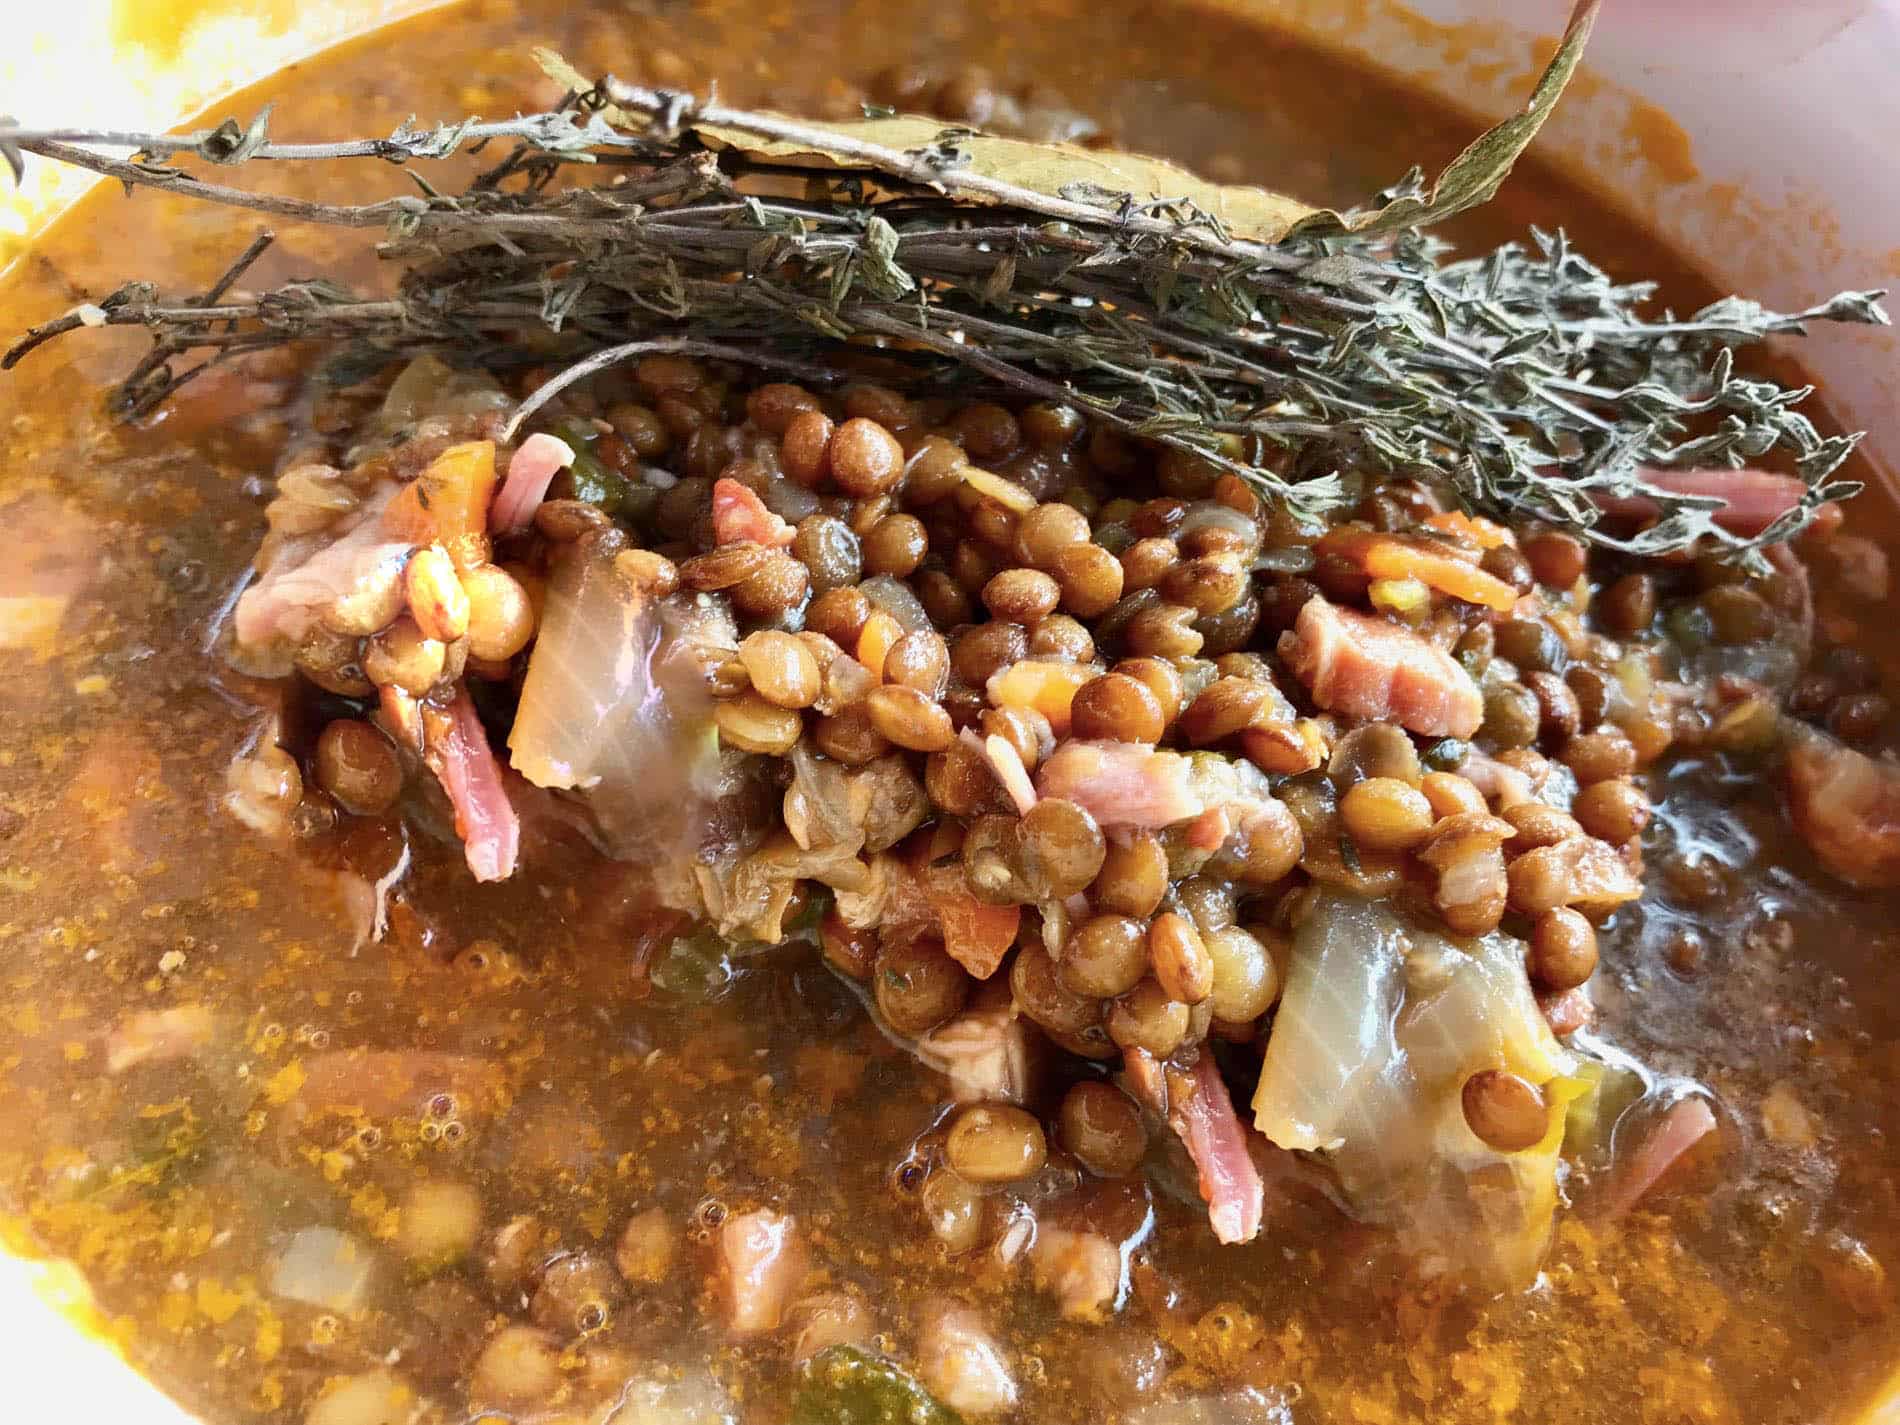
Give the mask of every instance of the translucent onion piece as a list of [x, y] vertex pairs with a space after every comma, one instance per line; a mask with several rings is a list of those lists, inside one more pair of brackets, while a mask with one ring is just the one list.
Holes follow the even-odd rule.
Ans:
[[[1534, 1277], [1546, 1245], [1555, 1204], [1555, 1173], [1568, 1102], [1586, 1090], [1574, 1057], [1555, 1040], [1529, 992], [1522, 942], [1498, 933], [1467, 942], [1412, 928], [1380, 904], [1335, 893], [1319, 897], [1299, 929], [1254, 1102], [1257, 1127], [1281, 1147], [1324, 1153], [1348, 1210], [1365, 1220], [1388, 1223], [1429, 1269], [1459, 1272], [1497, 1289], [1523, 1287]], [[1503, 1068], [1544, 1087], [1550, 1103], [1549, 1131], [1535, 1148], [1502, 1154], [1475, 1137], [1464, 1120], [1460, 1089], [1471, 1072]]]
[[536, 786], [582, 793], [610, 852], [625, 859], [690, 860], [699, 851], [724, 780], [707, 692], [692, 644], [734, 645], [729, 614], [711, 600], [647, 603], [614, 569], [611, 561], [576, 545], [555, 565], [509, 743], [513, 767]]

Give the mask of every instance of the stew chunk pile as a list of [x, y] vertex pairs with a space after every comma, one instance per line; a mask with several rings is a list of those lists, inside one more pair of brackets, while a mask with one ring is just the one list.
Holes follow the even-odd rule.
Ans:
[[[1900, 796], [1886, 767], [1855, 750], [1854, 689], [1816, 688], [1814, 620], [1802, 556], [1778, 547], [1757, 573], [1711, 559], [1653, 567], [1602, 557], [1569, 532], [1468, 516], [1442, 490], [1356, 474], [1359, 502], [1331, 524], [1299, 520], [1202, 455], [1128, 439], [1061, 407], [919, 400], [870, 382], [817, 391], [658, 355], [569, 391], [512, 447], [497, 444], [510, 393], [426, 357], [393, 378], [322, 397], [318, 436], [281, 473], [255, 580], [235, 606], [229, 656], [253, 674], [292, 675], [344, 708], [307, 747], [266, 745], [232, 770], [231, 808], [270, 833], [316, 798], [342, 813], [383, 814], [410, 788], [438, 784], [476, 879], [536, 875], [537, 825], [581, 826], [601, 852], [651, 871], [655, 915], [742, 947], [807, 935], [962, 1104], [944, 1140], [948, 1169], [975, 1185], [1029, 1179], [1057, 1154], [1102, 1177], [1132, 1172], [1155, 1133], [1184, 1150], [1219, 1241], [1247, 1241], [1263, 1221], [1262, 1171], [1294, 1153], [1363, 1219], [1390, 1227], [1423, 1262], [1496, 1288], [1527, 1284], [1541, 1261], [1564, 1174], [1567, 1124], [1586, 1123], [1606, 1075], [1588, 1040], [1599, 926], [1643, 892], [1650, 770], [1686, 750], [1788, 752], [1794, 822], [1838, 875], [1879, 884], [1900, 872]], [[1605, 1196], [1626, 1206], [1716, 1122], [1693, 1092], [1679, 1099]], [[1733, 470], [1693, 475], [1739, 531], [1764, 529], [1801, 491], [1792, 478]], [[1288, 466], [1285, 454], [1235, 446], [1227, 455]], [[1607, 515], [1631, 528], [1646, 516], [1639, 500]]]

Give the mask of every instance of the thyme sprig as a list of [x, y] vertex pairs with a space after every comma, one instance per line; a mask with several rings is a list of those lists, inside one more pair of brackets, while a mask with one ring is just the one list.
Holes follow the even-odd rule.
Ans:
[[[931, 390], [992, 390], [1069, 403], [1120, 431], [1199, 452], [1305, 516], [1355, 501], [1368, 471], [1417, 474], [1491, 515], [1553, 519], [1596, 542], [1654, 555], [1705, 542], [1740, 550], [1788, 538], [1856, 486], [1835, 476], [1858, 437], [1822, 434], [1796, 407], [1808, 393], [1737, 374], [1734, 349], [1822, 321], [1885, 322], [1876, 292], [1849, 292], [1795, 314], [1729, 298], [1685, 318], [1651, 311], [1649, 286], [1617, 284], [1555, 232], [1463, 261], [1413, 227], [1488, 192], [1529, 136], [1523, 129], [1452, 186], [1409, 179], [1361, 214], [1322, 214], [1245, 189], [1290, 211], [1284, 227], [1242, 233], [1202, 202], [1103, 190], [1073, 154], [929, 125], [930, 142], [897, 149], [877, 138], [916, 127], [819, 125], [605, 79], [545, 114], [397, 131], [386, 138], [278, 145], [267, 119], [178, 136], [0, 128], [0, 151], [36, 154], [138, 185], [302, 221], [384, 230], [379, 253], [401, 267], [392, 295], [359, 294], [318, 278], [250, 294], [238, 285], [269, 239], [263, 235], [208, 293], [173, 299], [138, 281], [25, 335], [3, 364], [80, 325], [141, 325], [155, 344], [116, 395], [124, 414], [147, 413], [208, 365], [291, 340], [340, 344], [353, 371], [428, 348], [487, 362], [572, 365], [517, 410], [517, 428], [565, 383], [652, 350], [691, 350], [816, 382], [838, 374], [841, 343], [877, 348], [880, 380]], [[428, 161], [508, 140], [509, 152], [455, 195], [434, 190], [361, 205], [314, 203], [205, 182], [175, 162]], [[1754, 540], [1715, 525], [1716, 501], [1645, 486], [1643, 468], [1736, 465], [1777, 457], [1808, 483], [1803, 503]], [[1636, 535], [1615, 536], [1598, 524], [1599, 497], [1651, 497], [1662, 518]], [[609, 181], [583, 187], [558, 181], [570, 167], [608, 163]], [[985, 144], [1014, 143], [1005, 166]]]

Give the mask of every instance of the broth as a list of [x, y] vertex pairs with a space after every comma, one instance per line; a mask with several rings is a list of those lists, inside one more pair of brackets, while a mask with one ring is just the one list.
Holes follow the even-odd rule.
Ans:
[[[793, 1366], [784, 1341], [723, 1326], [706, 1265], [721, 1221], [763, 1205], [797, 1214], [829, 1289], [854, 1291], [874, 1317], [874, 1343], [902, 1358], [926, 1311], [948, 1301], [979, 1309], [1016, 1365], [1023, 1421], [1215, 1420], [1150, 1411], [1225, 1390], [1240, 1421], [1794, 1421], [1843, 1418], [1899, 1347], [1885, 1264], [1900, 1252], [1890, 1136], [1900, 1125], [1900, 992], [1891, 973], [1893, 901], [1830, 881], [1788, 829], [1776, 786], [1746, 763], [1709, 755], [1670, 768], [1646, 843], [1650, 891], [1603, 934], [1599, 1032], [1657, 1070], [1706, 1083], [1725, 1112], [1719, 1147], [1619, 1225], [1565, 1213], [1534, 1289], [1489, 1299], [1440, 1289], [1396, 1268], [1388, 1243], [1292, 1176], [1270, 1183], [1266, 1232], [1248, 1246], [1217, 1247], [1189, 1179], [1083, 1180], [1047, 1219], [1105, 1233], [1124, 1255], [1125, 1286], [1106, 1322], [1069, 1321], [990, 1250], [950, 1254], [928, 1230], [921, 1164], [947, 1112], [942, 1081], [879, 1031], [806, 939], [738, 960], [663, 956], [650, 994], [628, 966], [665, 933], [628, 869], [577, 848], [508, 883], [474, 886], [438, 809], [422, 802], [281, 845], [260, 841], [224, 811], [225, 768], [262, 734], [263, 716], [326, 717], [228, 669], [209, 644], [257, 541], [285, 442], [324, 417], [291, 378], [205, 383], [143, 429], [109, 425], [98, 396], [138, 347], [115, 334], [38, 352], [0, 392], [11, 438], [0, 464], [0, 510], [15, 544], [0, 600], [17, 600], [0, 661], [0, 926], [6, 993], [0, 1012], [0, 1198], [34, 1247], [78, 1262], [131, 1360], [211, 1421], [299, 1419], [328, 1381], [391, 1371], [427, 1420], [464, 1420], [470, 1365], [499, 1328], [597, 1307], [613, 1319], [555, 1368], [567, 1379], [635, 1380], [615, 1421], [788, 1418]], [[1175, 8], [1037, 0], [1012, 7], [795, 6], [457, 7], [294, 67], [268, 84], [280, 136], [380, 132], [406, 117], [536, 108], [551, 97], [524, 55], [548, 41], [585, 66], [790, 109], [849, 114], [884, 70], [915, 64], [954, 84], [938, 102], [980, 107], [989, 86], [1206, 171], [1340, 204], [1459, 148], [1471, 125], [1270, 32]], [[179, 289], [208, 281], [249, 235], [229, 214], [100, 190], [39, 243], [6, 280], [18, 326], [95, 297], [132, 269]], [[630, 1218], [655, 1210], [674, 1258], [653, 1283], [566, 1298], [516, 1282], [498, 1247], [425, 1275], [404, 1234], [467, 1210], [484, 1239], [518, 1216], [543, 1250], [604, 1271]], [[1679, 308], [1707, 295], [1693, 271], [1528, 161], [1497, 204], [1455, 225], [1465, 244], [1558, 224], [1617, 274], [1658, 276]], [[336, 264], [334, 235], [290, 230], [249, 280], [261, 286]], [[1893, 639], [1821, 573], [1823, 620], [1887, 667]], [[348, 1259], [287, 1290], [286, 1244], [314, 1253], [347, 1238], [374, 1268], [359, 1282]], [[366, 888], [393, 881], [386, 934], [374, 936]], [[402, 192], [402, 174], [363, 166], [354, 191]], [[266, 182], [316, 196], [319, 174], [276, 172]], [[205, 1040], [182, 1058], [152, 1048], [172, 1032]], [[1886, 509], [1854, 508], [1849, 526], [1890, 527]], [[443, 1087], [418, 1115], [404, 1098], [423, 1082]], [[203, 1021], [138, 1017], [190, 1005]], [[425, 1214], [416, 1184], [443, 1189]]]

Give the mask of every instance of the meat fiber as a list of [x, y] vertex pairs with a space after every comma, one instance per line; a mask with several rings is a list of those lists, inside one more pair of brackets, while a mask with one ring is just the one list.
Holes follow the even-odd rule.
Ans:
[[466, 690], [459, 690], [446, 712], [425, 717], [425, 759], [440, 781], [454, 809], [456, 831], [463, 841], [467, 864], [477, 881], [505, 880], [515, 870], [520, 844], [520, 823], [505, 789], [500, 768], [489, 746], [483, 725]]
[[1161, 828], [1197, 816], [1207, 808], [1190, 784], [1191, 762], [1179, 753], [1157, 750], [1146, 743], [1073, 741], [1062, 743], [1037, 771], [1036, 789], [1041, 796], [1069, 799], [1085, 808], [1105, 828]]
[[1264, 1185], [1249, 1153], [1245, 1129], [1237, 1117], [1228, 1092], [1210, 1055], [1203, 1053], [1190, 1070], [1168, 1069], [1168, 1123], [1184, 1144], [1198, 1171], [1200, 1192], [1209, 1209], [1209, 1219], [1217, 1239], [1225, 1245], [1249, 1241], [1259, 1233], [1264, 1211]]
[[1368, 721], [1394, 722], [1420, 735], [1470, 738], [1483, 721], [1482, 695], [1468, 674], [1450, 655], [1405, 628], [1381, 618], [1338, 607], [1317, 594], [1301, 609], [1293, 629], [1282, 637], [1278, 653], [1322, 708]]
[[1819, 732], [1804, 728], [1792, 736], [1786, 771], [1789, 810], [1794, 826], [1825, 867], [1835, 875], [1855, 886], [1882, 888], [1900, 885], [1900, 767], [1872, 758]]

